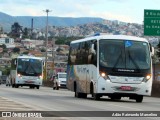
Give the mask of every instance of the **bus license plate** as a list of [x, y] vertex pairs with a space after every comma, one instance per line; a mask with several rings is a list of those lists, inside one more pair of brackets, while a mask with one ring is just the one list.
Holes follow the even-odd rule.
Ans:
[[33, 81], [29, 80], [30, 81], [26, 81], [26, 83], [33, 83]]
[[129, 86], [121, 86], [120, 89], [123, 90], [129, 90], [127, 91], [131, 90], [131, 87]]

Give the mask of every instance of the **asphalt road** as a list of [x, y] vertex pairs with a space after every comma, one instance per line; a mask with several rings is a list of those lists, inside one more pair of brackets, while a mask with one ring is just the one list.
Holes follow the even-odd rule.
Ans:
[[[68, 89], [53, 90], [52, 88], [46, 87], [40, 87], [40, 89], [29, 89], [29, 87], [25, 87], [15, 88], [7, 87], [4, 85], [0, 85], [0, 111], [32, 111], [30, 112], [37, 111], [47, 111], [41, 113], [45, 115], [46, 116], [47, 114], [47, 117], [40, 119], [53, 119], [51, 116], [55, 119], [58, 120], [82, 119], [86, 120], [97, 119], [102, 120], [100, 119], [109, 120], [107, 119], [114, 120], [122, 120], [126, 119], [135, 120], [139, 119], [143, 120], [150, 120], [159, 119], [159, 117], [155, 117], [156, 115], [160, 115], [160, 112], [152, 112], [155, 111], [160, 111], [160, 98], [146, 97], [144, 97], [144, 99], [142, 103], [136, 103], [135, 100], [130, 100], [127, 98], [122, 98], [121, 100], [113, 101], [108, 98], [109, 97], [104, 97], [99, 101], [94, 101], [89, 94], [87, 99], [75, 98], [73, 92], [66, 90]], [[122, 114], [129, 115], [133, 115], [134, 117], [122, 117]], [[135, 116], [140, 115], [141, 112], [143, 117], [137, 117]], [[143, 116], [144, 114], [149, 116], [145, 117]], [[73, 111], [71, 112], [65, 112], [67, 111]], [[148, 113], [144, 112], [148, 110]], [[103, 116], [104, 117], [99, 117], [99, 116]]]

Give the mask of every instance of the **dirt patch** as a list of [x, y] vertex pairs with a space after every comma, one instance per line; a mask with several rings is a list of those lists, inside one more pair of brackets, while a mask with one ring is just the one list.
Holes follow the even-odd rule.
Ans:
[[48, 80], [44, 80], [43, 82], [43, 86], [49, 87], [53, 87], [53, 81]]
[[157, 80], [153, 81], [152, 87], [152, 91], [151, 96], [154, 97], [160, 97], [160, 81], [155, 81]]

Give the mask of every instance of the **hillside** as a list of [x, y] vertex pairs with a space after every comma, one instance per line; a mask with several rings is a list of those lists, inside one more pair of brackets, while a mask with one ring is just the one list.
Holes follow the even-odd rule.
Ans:
[[[44, 28], [46, 25], [46, 16], [41, 16], [37, 17], [33, 16], [11, 16], [4, 13], [0, 12], [0, 26], [2, 26], [5, 32], [11, 31], [10, 30], [12, 24], [13, 26], [14, 22], [18, 22], [21, 26], [29, 28], [31, 28], [31, 21], [33, 18], [33, 27], [36, 28]], [[99, 22], [101, 22], [105, 19], [100, 18], [84, 17], [79, 18], [65, 17], [53, 17], [49, 16], [48, 19], [48, 24], [51, 26], [73, 26], [83, 24]]]

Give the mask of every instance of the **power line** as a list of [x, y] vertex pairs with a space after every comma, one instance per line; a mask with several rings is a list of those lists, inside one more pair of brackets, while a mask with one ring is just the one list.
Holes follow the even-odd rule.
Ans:
[[48, 13], [52, 11], [48, 9], [47, 9], [43, 11], [47, 13], [46, 27], [46, 46], [44, 47], [46, 47], [45, 60], [45, 72], [46, 70], [45, 80], [47, 80], [47, 55], [48, 41]]

